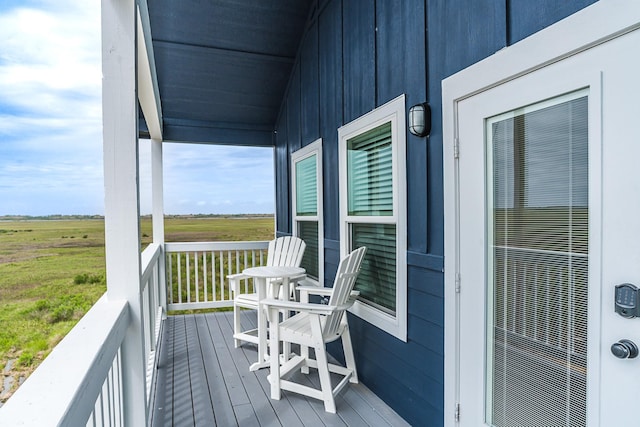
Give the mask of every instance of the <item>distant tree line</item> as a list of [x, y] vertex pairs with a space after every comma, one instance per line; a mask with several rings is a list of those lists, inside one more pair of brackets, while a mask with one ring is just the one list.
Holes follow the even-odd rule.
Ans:
[[[55, 214], [53, 215], [38, 216], [24, 215], [0, 215], [0, 221], [45, 220], [104, 220], [104, 215], [67, 215]], [[173, 215], [169, 214], [165, 215], [165, 218], [176, 218], [180, 219], [199, 218], [267, 218], [275, 216], [272, 214], [193, 214]], [[143, 215], [142, 218], [150, 218], [152, 215]]]

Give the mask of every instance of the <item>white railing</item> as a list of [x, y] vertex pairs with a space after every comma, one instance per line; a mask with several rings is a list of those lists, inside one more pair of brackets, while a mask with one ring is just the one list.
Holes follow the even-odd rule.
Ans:
[[156, 360], [156, 350], [161, 330], [164, 312], [162, 307], [165, 305], [164, 299], [166, 295], [162, 292], [165, 288], [163, 279], [162, 249], [160, 245], [155, 243], [149, 245], [143, 252], [141, 258], [142, 273], [140, 282], [141, 286], [140, 293], [142, 300], [142, 327], [144, 339], [144, 355], [147, 362], [146, 378], [147, 400], [147, 406], [150, 402], [151, 392], [151, 386], [154, 379]]
[[0, 410], [0, 426], [49, 426], [53, 425], [76, 426], [123, 426], [122, 373], [120, 349], [129, 321], [129, 309], [126, 301], [108, 301], [105, 293], [98, 301], [59, 344]]
[[[227, 278], [228, 275], [242, 272], [244, 268], [263, 265], [266, 261], [268, 244], [267, 240], [255, 242], [229, 242], [165, 243], [166, 258], [167, 294], [167, 310], [200, 309], [230, 307], [234, 304]], [[252, 286], [251, 280], [241, 283], [246, 288]]]

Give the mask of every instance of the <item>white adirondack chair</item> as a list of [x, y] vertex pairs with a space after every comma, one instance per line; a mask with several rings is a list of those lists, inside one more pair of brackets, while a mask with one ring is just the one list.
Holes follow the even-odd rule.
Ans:
[[[255, 288], [250, 293], [241, 293], [241, 281], [250, 277], [240, 273], [227, 276], [234, 297], [234, 344], [236, 348], [240, 345], [240, 341], [244, 341], [258, 344], [257, 330], [242, 331], [240, 319], [240, 309], [243, 308], [258, 310], [258, 298]], [[283, 236], [269, 242], [266, 264], [268, 266], [292, 266], [299, 267], [301, 263], [306, 246], [305, 242], [298, 237], [290, 236]], [[290, 282], [295, 283], [297, 278], [291, 278]], [[273, 284], [279, 285], [279, 282], [272, 280]], [[269, 290], [266, 295], [272, 295]], [[288, 290], [282, 290], [284, 293]]]
[[[335, 397], [348, 382], [358, 383], [354, 356], [345, 312], [354, 302], [359, 292], [353, 290], [366, 249], [361, 247], [342, 259], [338, 268], [333, 288], [297, 287], [301, 292], [301, 302], [267, 299], [261, 302], [269, 314], [270, 326], [270, 349], [279, 348], [279, 342], [301, 344], [301, 355], [294, 357], [280, 365], [280, 358], [271, 356], [269, 380], [271, 384], [271, 398], [279, 400], [282, 389], [306, 395], [324, 401], [325, 411], [336, 413]], [[287, 374], [300, 367], [303, 373], [308, 373], [308, 367], [317, 368], [321, 385], [321, 390], [283, 379]], [[328, 363], [325, 344], [341, 338], [347, 367]], [[330, 296], [328, 305], [308, 303], [308, 293]], [[279, 310], [297, 311], [295, 315], [279, 323]], [[334, 389], [330, 380], [330, 371], [344, 376]], [[308, 347], [314, 347], [316, 360], [309, 357]]]

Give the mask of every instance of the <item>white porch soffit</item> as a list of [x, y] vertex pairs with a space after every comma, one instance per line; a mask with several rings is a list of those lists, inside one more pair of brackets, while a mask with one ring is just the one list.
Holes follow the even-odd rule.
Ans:
[[163, 141], [162, 132], [162, 113], [152, 41], [149, 15], [146, 0], [138, 0], [137, 29], [137, 73], [138, 95], [139, 102], [152, 140]]

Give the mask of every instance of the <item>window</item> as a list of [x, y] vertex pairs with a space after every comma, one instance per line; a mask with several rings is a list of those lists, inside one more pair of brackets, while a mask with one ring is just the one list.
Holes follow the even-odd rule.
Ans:
[[343, 256], [357, 247], [366, 246], [367, 252], [355, 288], [361, 292], [351, 311], [365, 320], [406, 342], [406, 160], [405, 99], [403, 95], [344, 126], [339, 129], [341, 251]]
[[324, 250], [323, 246], [322, 203], [322, 143], [320, 139], [291, 154], [292, 156], [292, 189], [293, 235], [299, 237], [305, 241], [306, 247], [301, 266], [306, 269], [308, 278], [323, 286], [323, 258]]
[[[581, 90], [493, 117], [486, 121], [487, 233], [486, 253], [488, 304], [493, 309], [487, 319], [487, 346], [486, 414], [492, 425], [585, 425], [587, 413], [589, 247], [589, 179], [588, 90]], [[536, 396], [534, 405], [529, 404], [532, 396]], [[531, 412], [534, 406], [545, 410]], [[551, 384], [543, 378], [554, 378]]]

